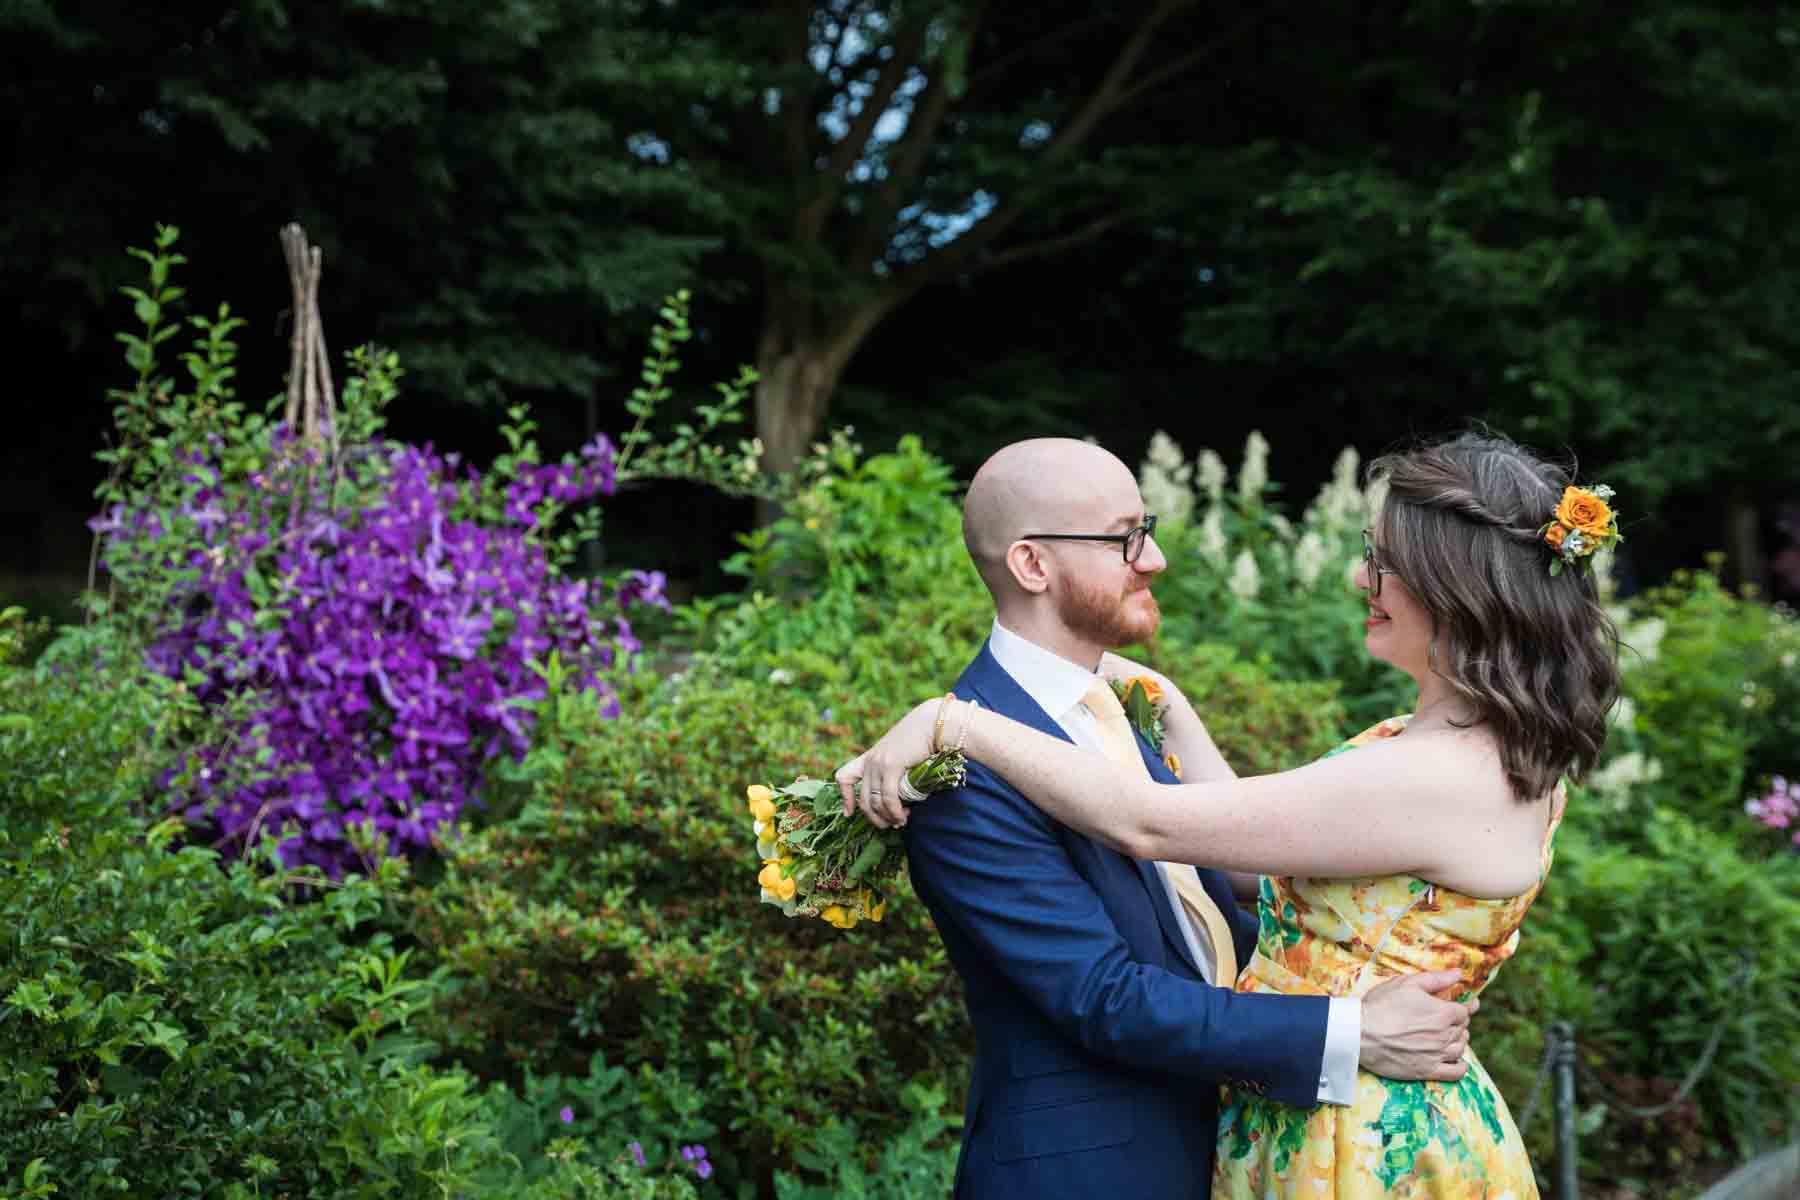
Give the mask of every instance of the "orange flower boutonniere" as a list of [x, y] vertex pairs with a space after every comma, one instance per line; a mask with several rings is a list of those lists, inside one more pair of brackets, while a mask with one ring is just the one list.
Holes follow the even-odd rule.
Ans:
[[1146, 739], [1154, 750], [1162, 752], [1164, 735], [1163, 720], [1166, 704], [1163, 689], [1159, 681], [1148, 676], [1140, 675], [1111, 682], [1128, 719], [1139, 734]]

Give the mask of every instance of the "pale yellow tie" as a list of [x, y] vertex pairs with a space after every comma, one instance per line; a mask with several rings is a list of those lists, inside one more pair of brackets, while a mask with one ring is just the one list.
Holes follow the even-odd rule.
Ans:
[[[1237, 974], [1235, 950], [1229, 926], [1222, 912], [1201, 884], [1191, 865], [1158, 861], [1156, 865], [1160, 874], [1172, 882], [1192, 922], [1211, 942], [1215, 963], [1214, 982], [1220, 986], [1232, 988]], [[1111, 685], [1102, 678], [1097, 678], [1080, 702], [1095, 716], [1102, 747], [1108, 759], [1138, 778], [1153, 779], [1144, 761], [1138, 742], [1120, 702]]]

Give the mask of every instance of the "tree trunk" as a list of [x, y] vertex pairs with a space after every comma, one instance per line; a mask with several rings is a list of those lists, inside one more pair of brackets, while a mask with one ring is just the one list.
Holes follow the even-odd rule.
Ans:
[[[755, 396], [757, 434], [763, 444], [763, 466], [769, 473], [784, 473], [793, 469], [807, 454], [810, 444], [821, 428], [842, 369], [812, 343], [804, 341], [781, 344], [778, 330], [766, 330], [757, 366], [759, 375]], [[768, 525], [780, 515], [780, 507], [771, 501], [758, 500], [757, 525]]]
[[1767, 566], [1760, 535], [1758, 510], [1748, 488], [1740, 484], [1733, 487], [1728, 503], [1725, 519], [1725, 543], [1728, 564], [1735, 583], [1740, 587], [1753, 585], [1766, 598], [1768, 585]]
[[[806, 304], [784, 296], [771, 303], [758, 349], [755, 406], [757, 434], [763, 445], [763, 465], [771, 474], [792, 470], [804, 457], [823, 426], [833, 394], [851, 358], [882, 320], [919, 289], [916, 284], [891, 290], [841, 315], [822, 331], [810, 328]], [[767, 524], [779, 513], [774, 505], [758, 503], [758, 524]]]
[[822, 426], [840, 371], [833, 368], [819, 348], [805, 341], [779, 350], [768, 349], [765, 337], [765, 349], [759, 356], [757, 367], [759, 375], [755, 396], [757, 432], [763, 443], [765, 466], [774, 473], [792, 469], [806, 455], [809, 445]]

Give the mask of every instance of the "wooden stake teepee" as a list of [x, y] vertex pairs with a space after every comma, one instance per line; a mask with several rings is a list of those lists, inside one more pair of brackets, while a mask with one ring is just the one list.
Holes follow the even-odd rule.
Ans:
[[292, 222], [279, 233], [293, 291], [293, 322], [285, 420], [303, 443], [322, 448], [328, 457], [334, 457], [338, 448], [335, 421], [335, 397], [328, 355], [318, 308], [318, 289], [323, 257], [318, 247], [309, 245], [301, 226]]

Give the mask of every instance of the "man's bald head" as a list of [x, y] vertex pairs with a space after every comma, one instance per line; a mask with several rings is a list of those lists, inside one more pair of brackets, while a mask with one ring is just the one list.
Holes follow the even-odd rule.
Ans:
[[1012, 580], [1005, 561], [1009, 547], [1029, 532], [1108, 532], [1120, 518], [1129, 517], [1137, 496], [1136, 482], [1129, 469], [1113, 454], [1090, 443], [1068, 438], [1041, 438], [1012, 443], [993, 454], [976, 473], [964, 500], [963, 529], [967, 550], [997, 602], [1011, 591]]

